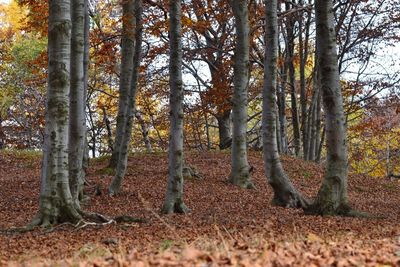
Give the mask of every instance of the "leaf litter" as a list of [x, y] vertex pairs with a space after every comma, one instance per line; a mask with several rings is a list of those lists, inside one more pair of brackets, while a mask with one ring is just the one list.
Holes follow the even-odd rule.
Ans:
[[[144, 219], [143, 222], [128, 222], [75, 230], [71, 225], [59, 225], [49, 232], [38, 229], [22, 234], [0, 233], [0, 266], [11, 266], [239, 266], [400, 266], [400, 183], [393, 181], [375, 179], [361, 175], [349, 175], [349, 190], [350, 202], [354, 208], [376, 215], [376, 219], [306, 216], [302, 211], [271, 206], [272, 192], [263, 173], [262, 155], [256, 151], [249, 154], [249, 162], [255, 168], [252, 177], [257, 189], [253, 190], [241, 189], [226, 182], [230, 169], [230, 154], [219, 152], [187, 152], [186, 162], [197, 169], [204, 179], [186, 181], [184, 191], [184, 200], [192, 212], [187, 215], [161, 216], [159, 212], [165, 192], [167, 173], [167, 156], [161, 153], [131, 155], [126, 178], [123, 183], [123, 192], [114, 198], [107, 195], [107, 187], [112, 177], [109, 172], [102, 171], [107, 165], [107, 159], [93, 160], [87, 174], [89, 183], [96, 186], [100, 194], [95, 195], [91, 187], [86, 190], [91, 199], [84, 208], [113, 217], [127, 215]], [[40, 157], [22, 157], [2, 152], [0, 158], [0, 230], [26, 225], [37, 212], [39, 188]], [[316, 195], [323, 176], [323, 169], [320, 165], [289, 157], [282, 158], [285, 169], [298, 189], [310, 198]]]

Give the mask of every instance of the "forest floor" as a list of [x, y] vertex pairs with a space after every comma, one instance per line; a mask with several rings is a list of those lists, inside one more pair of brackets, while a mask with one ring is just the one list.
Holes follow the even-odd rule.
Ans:
[[[349, 180], [350, 201], [353, 207], [381, 218], [373, 219], [307, 216], [302, 211], [270, 206], [272, 192], [263, 173], [262, 154], [254, 152], [250, 153], [249, 160], [254, 169], [252, 177], [257, 189], [253, 190], [240, 189], [226, 182], [230, 169], [228, 153], [214, 152], [188, 152], [186, 156], [188, 164], [197, 168], [204, 179], [186, 181], [184, 198], [187, 205], [193, 211], [188, 215], [160, 216], [159, 211], [165, 194], [167, 173], [167, 158], [165, 153], [139, 154], [129, 157], [129, 167], [123, 185], [123, 193], [115, 198], [107, 195], [107, 187], [112, 177], [105, 167], [108, 159], [92, 160], [88, 175], [89, 184], [100, 186], [102, 194], [95, 197], [93, 188], [87, 188], [91, 199], [85, 209], [110, 216], [127, 215], [147, 219], [145, 223], [123, 223], [104, 226], [89, 226], [78, 230], [70, 225], [60, 225], [50, 232], [40, 229], [25, 233], [0, 233], [0, 266], [400, 266], [400, 183], [358, 175], [350, 175]], [[27, 225], [37, 212], [39, 187], [40, 157], [34, 153], [14, 152], [0, 152], [0, 230]], [[284, 156], [284, 166], [297, 188], [309, 198], [316, 195], [323, 176], [323, 168], [319, 165]]]

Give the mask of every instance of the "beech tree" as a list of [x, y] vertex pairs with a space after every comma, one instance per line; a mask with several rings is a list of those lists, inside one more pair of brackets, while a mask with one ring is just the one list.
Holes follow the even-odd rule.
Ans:
[[235, 19], [236, 31], [236, 46], [234, 60], [234, 91], [232, 101], [233, 132], [232, 137], [231, 166], [230, 181], [234, 184], [244, 188], [253, 188], [254, 186], [250, 180], [250, 169], [247, 156], [247, 120], [248, 116], [247, 111], [247, 106], [249, 75], [249, 52], [250, 42], [249, 37], [250, 31], [248, 13], [248, 5], [247, 0], [239, 0], [237, 1], [230, 1]]
[[169, 83], [170, 87], [170, 132], [169, 136], [168, 165], [168, 180], [166, 197], [161, 211], [165, 214], [176, 213], [187, 213], [189, 210], [183, 200], [183, 178], [182, 174], [183, 164], [183, 97], [182, 64], [182, 43], [181, 0], [169, 0], [169, 20], [170, 24], [169, 28], [170, 58], [169, 69], [170, 79]]
[[276, 104], [276, 90], [278, 43], [277, 5], [277, 0], [265, 0], [266, 17], [265, 26], [265, 47], [264, 74], [263, 100], [262, 111], [263, 109], [262, 118], [263, 152], [264, 156], [265, 173], [274, 192], [273, 205], [296, 208], [306, 207], [308, 203], [300, 193], [295, 188], [289, 179], [284, 170], [280, 161], [278, 150], [276, 134], [277, 133], [276, 124], [277, 117]]
[[134, 0], [122, 1], [122, 29], [121, 52], [121, 61], [119, 83], [119, 92], [118, 111], [117, 118], [116, 133], [112, 155], [109, 163], [109, 167], [116, 168], [120, 158], [122, 145], [125, 133], [125, 126], [129, 116], [128, 111], [129, 102], [131, 101], [130, 96], [130, 91], [132, 78], [133, 68], [134, 44], [135, 35]]
[[316, 18], [316, 36], [317, 62], [319, 70], [321, 90], [325, 113], [326, 141], [327, 159], [324, 179], [322, 185], [314, 202], [307, 210], [306, 212], [323, 215], [350, 215], [351, 211], [348, 204], [347, 182], [348, 168], [348, 160], [346, 138], [346, 121], [343, 106], [343, 100], [340, 83], [337, 52], [334, 14], [332, 1], [316, 0], [315, 4]]
[[84, 174], [83, 167], [84, 151], [86, 135], [85, 98], [85, 85], [84, 56], [85, 14], [85, 4], [84, 0], [72, 0], [71, 11], [72, 24], [71, 35], [71, 55], [70, 72], [71, 78], [69, 102], [70, 109], [69, 116], [69, 140], [68, 144], [69, 156], [69, 177], [71, 184], [71, 190], [75, 201], [79, 203], [79, 199], [83, 196]]
[[[129, 31], [134, 31], [134, 43], [133, 68], [131, 74], [131, 79], [127, 99], [127, 105], [125, 108], [125, 121], [123, 127], [124, 131], [122, 134], [122, 139], [120, 142], [116, 173], [109, 188], [110, 194], [118, 194], [120, 190], [122, 181], [125, 175], [127, 166], [129, 144], [131, 139], [132, 123], [135, 111], [135, 106], [137, 87], [141, 57], [142, 31], [142, 0], [134, 0], [133, 11], [129, 10], [125, 15], [128, 21], [125, 29]], [[133, 38], [129, 33], [127, 38]], [[133, 27], [132, 30], [128, 28]]]
[[71, 25], [70, 0], [49, 0], [49, 7], [48, 50], [48, 81], [46, 111], [46, 116], [45, 137], [43, 149], [43, 159], [41, 177], [39, 212], [38, 216], [33, 220], [32, 225], [39, 225], [48, 226], [52, 224], [67, 221], [76, 222], [81, 218], [70, 190], [68, 162], [68, 143], [69, 103], [70, 79], [70, 59], [71, 37]]

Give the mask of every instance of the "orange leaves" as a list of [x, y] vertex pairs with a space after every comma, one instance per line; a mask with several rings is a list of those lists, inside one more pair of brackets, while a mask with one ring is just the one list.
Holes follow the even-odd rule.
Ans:
[[43, 37], [48, 35], [47, 34], [48, 12], [48, 1], [42, 0], [22, 0], [18, 2], [22, 6], [26, 7], [29, 11], [27, 18], [26, 25], [23, 29], [29, 32], [33, 31], [34, 32], [39, 32]]
[[[365, 219], [306, 216], [301, 211], [270, 206], [272, 193], [263, 173], [262, 159], [260, 153], [250, 153], [249, 159], [255, 170], [252, 175], [258, 189], [254, 191], [240, 189], [225, 183], [230, 161], [229, 154], [213, 152], [203, 153], [189, 151], [186, 155], [188, 165], [196, 166], [205, 179], [185, 183], [185, 199], [192, 208], [192, 213], [186, 216], [178, 215], [159, 217], [158, 210], [163, 200], [167, 171], [167, 153], [139, 154], [129, 158], [125, 189], [121, 195], [112, 199], [105, 194], [92, 196], [90, 210], [99, 211], [110, 216], [125, 214], [148, 219], [146, 224], [132, 224], [110, 225], [103, 228], [74, 231], [67, 225], [61, 226], [51, 233], [43, 235], [41, 230], [21, 235], [0, 235], [0, 263], [13, 258], [27, 261], [26, 265], [32, 266], [32, 255], [58, 260], [67, 259], [66, 266], [78, 263], [84, 266], [106, 266], [158, 266], [162, 265], [179, 266], [362, 266], [395, 266], [400, 263], [398, 218], [400, 198], [400, 184], [353, 175], [349, 177], [350, 200], [357, 209], [385, 215], [386, 219]], [[0, 214], [3, 219], [0, 223], [0, 228], [23, 225], [36, 213], [40, 168], [40, 156], [13, 152], [0, 152]], [[296, 186], [308, 195], [314, 195], [319, 187], [323, 170], [319, 165], [305, 162], [295, 158], [283, 157], [283, 165], [293, 179]], [[103, 192], [112, 176], [100, 170], [108, 164], [105, 159], [93, 161], [88, 172], [88, 182], [99, 185]], [[118, 245], [105, 245], [102, 241], [106, 238], [119, 239]], [[87, 253], [89, 247], [93, 254]]]

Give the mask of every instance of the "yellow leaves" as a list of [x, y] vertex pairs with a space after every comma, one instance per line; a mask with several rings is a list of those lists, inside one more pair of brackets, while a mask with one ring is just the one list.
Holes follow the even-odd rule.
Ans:
[[194, 23], [194, 21], [190, 18], [186, 16], [182, 16], [182, 26], [185, 27], [185, 26], [188, 27], [192, 27]]
[[16, 1], [12, 1], [8, 4], [0, 4], [0, 32], [10, 31], [10, 30], [19, 37], [21, 34], [20, 29], [24, 27], [27, 24], [24, 20], [27, 14], [27, 10], [24, 8], [19, 6], [17, 2]]

